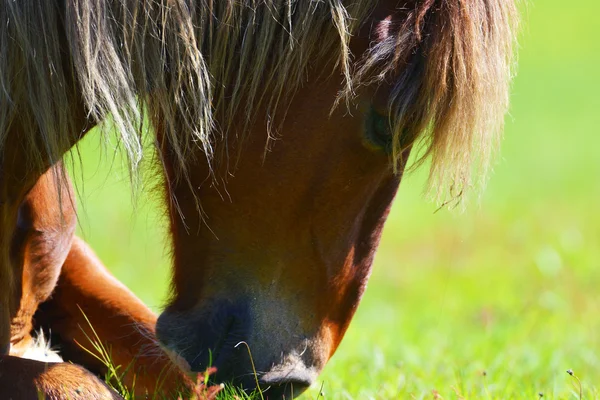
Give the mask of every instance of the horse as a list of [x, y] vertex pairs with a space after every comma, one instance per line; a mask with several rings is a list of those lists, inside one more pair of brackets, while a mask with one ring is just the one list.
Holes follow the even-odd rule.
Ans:
[[[225, 0], [221, 1], [163, 0], [22, 0], [0, 4], [0, 88], [0, 347], [4, 358], [16, 364], [11, 329], [25, 293], [35, 293], [34, 303], [49, 318], [40, 317], [51, 329], [63, 314], [62, 326], [76, 326], [82, 317], [70, 311], [82, 298], [102, 329], [101, 335], [118, 340], [122, 324], [110, 325], [111, 316], [130, 315], [130, 322], [144, 327], [146, 341], [156, 339], [184, 372], [202, 371], [209, 365], [217, 367], [215, 381], [229, 381], [247, 388], [260, 387], [270, 399], [297, 396], [313, 383], [340, 343], [365, 290], [383, 226], [411, 153], [417, 166], [430, 161], [429, 186], [438, 200], [459, 201], [464, 192], [484, 180], [502, 128], [512, 71], [517, 14], [514, 0]], [[135, 188], [143, 156], [149, 157], [163, 183], [152, 191], [161, 194], [168, 219], [172, 259], [172, 295], [157, 320], [128, 291], [103, 273], [103, 293], [84, 269], [99, 270], [99, 262], [73, 234], [68, 218], [72, 201], [61, 159], [90, 129], [98, 125], [114, 127], [128, 158]], [[44, 175], [53, 181], [35, 196], [54, 203], [49, 224], [63, 245], [41, 247], [50, 261], [28, 258], [28, 245], [40, 214], [28, 212], [27, 199]], [[73, 296], [52, 296], [62, 273]], [[142, 132], [150, 127], [153, 149], [145, 152]], [[68, 343], [74, 338], [58, 326], [58, 340]], [[74, 268], [68, 267], [71, 249], [80, 256]], [[116, 300], [125, 292], [133, 302]]]

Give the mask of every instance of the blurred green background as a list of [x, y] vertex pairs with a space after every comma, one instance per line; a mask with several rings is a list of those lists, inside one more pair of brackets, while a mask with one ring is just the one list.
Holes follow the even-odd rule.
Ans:
[[[465, 212], [443, 210], [434, 214], [437, 207], [422, 196], [426, 171], [419, 171], [404, 178], [386, 229], [366, 295], [344, 341], [316, 385], [304, 398], [317, 398], [321, 387], [325, 398], [387, 399], [392, 398], [536, 398], [578, 398], [578, 382], [565, 371], [571, 368], [582, 382], [584, 398], [600, 398], [600, 115], [600, 3], [592, 0], [578, 1], [541, 0], [524, 4], [520, 42], [518, 75], [514, 83], [504, 139], [491, 179], [479, 202], [472, 200]], [[142, 192], [133, 203], [127, 174], [111, 151], [99, 152], [99, 135], [89, 135], [81, 147], [84, 168], [76, 179], [80, 193], [80, 232], [115, 275], [157, 311], [165, 301], [169, 279], [162, 211], [156, 206], [158, 200]]]

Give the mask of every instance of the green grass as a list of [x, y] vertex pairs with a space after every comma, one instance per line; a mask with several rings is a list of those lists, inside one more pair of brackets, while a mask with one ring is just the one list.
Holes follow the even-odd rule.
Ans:
[[[600, 196], [600, 35], [597, 29], [600, 3], [590, 0], [572, 1], [540, 0], [529, 2], [523, 24], [518, 75], [512, 91], [512, 106], [500, 155], [480, 204], [472, 203], [464, 213], [443, 210], [434, 214], [436, 207], [423, 198], [424, 170], [408, 176], [403, 182], [387, 226], [366, 295], [341, 346], [313, 388], [302, 398], [315, 399], [322, 385], [326, 399], [437, 398], [468, 398], [479, 399], [536, 398], [577, 399], [579, 390], [576, 380], [565, 371], [572, 369], [581, 381], [585, 399], [600, 398], [600, 216], [597, 209]], [[80, 204], [84, 204], [81, 231], [110, 269], [148, 304], [157, 310], [164, 300], [169, 281], [162, 229], [164, 224], [153, 199], [139, 198], [137, 214], [132, 212], [126, 174], [115, 167], [107, 178], [107, 159], [99, 166], [94, 154], [94, 138], [88, 138], [84, 148], [86, 182]]]

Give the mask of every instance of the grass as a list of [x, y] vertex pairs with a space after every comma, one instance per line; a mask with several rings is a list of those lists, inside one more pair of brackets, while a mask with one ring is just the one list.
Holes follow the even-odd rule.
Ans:
[[[600, 72], [600, 45], [596, 19], [600, 12], [600, 3], [588, 0], [572, 3], [556, 0], [528, 2], [521, 39], [519, 71], [512, 93], [512, 105], [501, 153], [493, 174], [479, 204], [472, 203], [464, 213], [443, 210], [434, 214], [436, 207], [422, 197], [425, 170], [412, 174], [404, 180], [385, 230], [369, 288], [341, 346], [313, 387], [302, 398], [315, 399], [323, 394], [326, 399], [386, 399], [399, 398], [478, 399], [535, 398], [554, 399], [600, 398], [600, 214], [597, 209], [600, 196]], [[163, 221], [153, 199], [139, 198], [137, 213], [132, 212], [126, 174], [115, 167], [107, 178], [110, 159], [100, 163], [95, 151], [97, 138], [89, 137], [83, 147], [85, 183], [80, 204], [85, 204], [80, 232], [115, 274], [154, 309], [160, 308], [168, 287], [168, 264], [164, 252]]]

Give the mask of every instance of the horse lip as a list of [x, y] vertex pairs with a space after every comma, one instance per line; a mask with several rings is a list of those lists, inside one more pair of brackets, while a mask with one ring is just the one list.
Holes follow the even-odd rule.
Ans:
[[280, 369], [268, 372], [260, 377], [258, 381], [260, 386], [265, 388], [265, 390], [270, 386], [280, 386], [278, 387], [292, 385], [303, 391], [311, 385], [315, 381], [318, 374], [316, 371], [307, 368], [302, 365], [294, 368], [284, 369]]
[[292, 399], [299, 396], [309, 388], [313, 381], [306, 380], [307, 377], [300, 376], [296, 378], [289, 377], [291, 378], [282, 381], [276, 380], [269, 380], [265, 381], [261, 379], [259, 381], [260, 388], [265, 398], [270, 400], [287, 399]]

